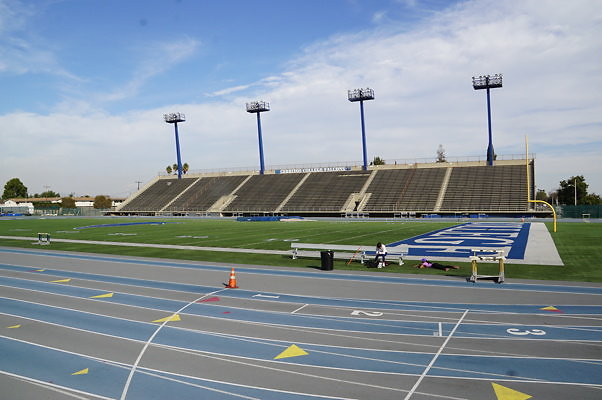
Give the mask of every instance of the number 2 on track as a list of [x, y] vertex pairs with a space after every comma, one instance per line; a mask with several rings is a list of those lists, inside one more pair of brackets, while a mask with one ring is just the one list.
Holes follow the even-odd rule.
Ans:
[[351, 315], [357, 316], [361, 315], [365, 315], [371, 317], [378, 317], [383, 315], [383, 312], [373, 311], [372, 312], [368, 311], [355, 310], [351, 312]]

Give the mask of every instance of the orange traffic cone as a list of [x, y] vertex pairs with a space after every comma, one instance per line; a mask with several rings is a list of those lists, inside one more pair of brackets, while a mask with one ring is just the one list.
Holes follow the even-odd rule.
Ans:
[[236, 278], [234, 268], [232, 268], [230, 275], [229, 282], [227, 286], [226, 284], [226, 288], [238, 288], [236, 281]]

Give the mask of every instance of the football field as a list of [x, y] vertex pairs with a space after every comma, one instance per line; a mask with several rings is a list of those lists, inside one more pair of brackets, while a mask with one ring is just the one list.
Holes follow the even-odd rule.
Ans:
[[[504, 249], [507, 259], [506, 277], [576, 281], [602, 281], [602, 269], [598, 265], [602, 252], [599, 239], [602, 235], [602, 223], [559, 223], [558, 232], [552, 232], [552, 223], [511, 221], [481, 221], [451, 220], [439, 221], [417, 220], [370, 220], [356, 221], [341, 219], [293, 222], [239, 222], [229, 219], [155, 218], [47, 218], [0, 219], [0, 245], [36, 248], [38, 232], [48, 233], [51, 237], [51, 249], [193, 260], [200, 261], [314, 268], [319, 266], [320, 260], [309, 258], [291, 259], [291, 244], [296, 242], [334, 244], [374, 247], [377, 241], [385, 243], [392, 252], [398, 245], [408, 245], [410, 249], [407, 262], [402, 266], [391, 264], [383, 272], [431, 274], [441, 274], [442, 271], [413, 269], [416, 260], [426, 257], [435, 261], [449, 262], [461, 266], [460, 270], [446, 272], [451, 275], [466, 276], [470, 267], [469, 249], [483, 246]], [[345, 260], [335, 260], [335, 269], [367, 270], [356, 261], [349, 263]], [[497, 265], [484, 264], [478, 268], [486, 274], [496, 274]]]

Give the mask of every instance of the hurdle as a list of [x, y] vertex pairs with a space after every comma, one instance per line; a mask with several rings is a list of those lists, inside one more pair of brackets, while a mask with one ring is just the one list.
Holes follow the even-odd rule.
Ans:
[[[497, 283], [503, 283], [505, 279], [504, 272], [504, 262], [505, 258], [503, 250], [491, 249], [471, 249], [472, 255], [470, 256], [472, 273], [468, 280], [471, 282], [475, 282], [479, 279], [486, 279], [497, 278]], [[499, 264], [499, 273], [497, 276], [493, 275], [478, 275], [478, 261], [497, 261]]]
[[38, 240], [37, 244], [42, 245], [49, 245], [51, 241], [49, 233], [38, 233]]

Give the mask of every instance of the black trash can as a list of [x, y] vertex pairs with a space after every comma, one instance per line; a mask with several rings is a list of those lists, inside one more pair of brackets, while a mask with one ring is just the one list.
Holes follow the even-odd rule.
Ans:
[[329, 271], [333, 269], [334, 251], [330, 250], [326, 251], [321, 251], [321, 270]]

